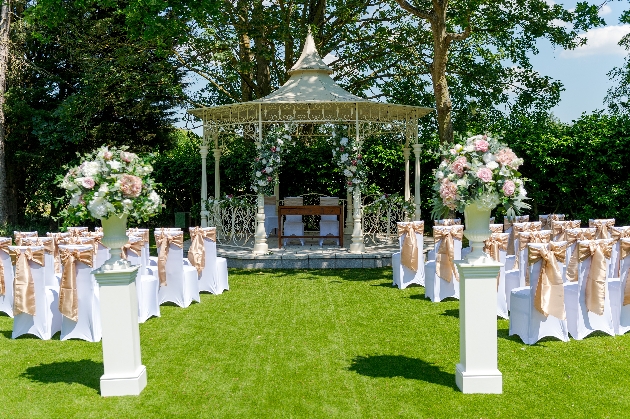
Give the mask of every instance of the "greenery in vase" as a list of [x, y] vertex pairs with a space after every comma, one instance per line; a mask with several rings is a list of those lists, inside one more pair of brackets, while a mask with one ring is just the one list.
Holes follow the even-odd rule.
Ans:
[[82, 157], [79, 167], [66, 167], [67, 171], [66, 175], [57, 177], [57, 182], [61, 188], [65, 189], [70, 199], [69, 205], [60, 214], [69, 224], [86, 220], [107, 218], [111, 216], [127, 214], [129, 218], [139, 221], [146, 221], [161, 210], [162, 206], [161, 198], [154, 189], [156, 185], [150, 175], [153, 169], [150, 163], [154, 157], [150, 154], [142, 156], [129, 152], [125, 146], [119, 148], [104, 146]]
[[433, 206], [432, 215], [434, 219], [442, 218], [451, 210], [463, 212], [465, 207], [474, 201], [482, 208], [492, 209], [501, 204], [505, 207], [509, 216], [531, 206], [524, 202], [527, 194], [524, 185], [525, 180], [518, 171], [519, 166], [524, 163], [508, 146], [487, 135], [477, 135], [468, 138], [464, 144], [456, 144], [443, 150], [443, 160], [434, 172], [435, 180], [433, 188]]

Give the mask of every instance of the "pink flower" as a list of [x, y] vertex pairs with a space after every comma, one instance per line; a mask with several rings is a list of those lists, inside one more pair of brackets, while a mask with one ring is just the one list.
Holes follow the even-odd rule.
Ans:
[[505, 166], [511, 165], [514, 162], [518, 159], [515, 153], [509, 148], [505, 148], [500, 150], [495, 154], [496, 161]]
[[488, 151], [489, 145], [489, 144], [485, 139], [481, 139], [479, 140], [475, 140], [473, 144], [476, 151], [479, 151], [484, 152]]
[[124, 151], [120, 153], [120, 156], [123, 161], [128, 163], [130, 162], [137, 157], [136, 154], [128, 152], [124, 152]]
[[276, 148], [277, 147], [273, 146], [272, 145], [271, 150], [274, 154], [276, 152]]
[[95, 182], [93, 178], [89, 177], [86, 177], [81, 180], [81, 184], [84, 188], [91, 189], [95, 186]]
[[505, 182], [502, 189], [503, 189], [504, 194], [507, 196], [511, 196], [514, 194], [515, 190], [515, 185], [513, 181], [508, 180], [508, 181]]
[[270, 182], [274, 179], [270, 176], [268, 176], [267, 179], [268, 182]]
[[362, 155], [358, 154], [360, 155], [357, 155], [357, 160], [361, 160], [362, 159]]
[[493, 177], [492, 171], [489, 169], [484, 167], [484, 168], [479, 169], [476, 174], [478, 178], [487, 183], [488, 182], [492, 180], [492, 175]]
[[452, 163], [451, 168], [454, 173], [460, 176], [464, 175], [464, 171], [467, 167], [467, 161], [466, 157], [460, 156]]
[[444, 201], [454, 201], [457, 197], [457, 188], [456, 184], [446, 178], [441, 184], [440, 189], [440, 195]]
[[352, 185], [352, 181], [347, 181], [347, 183], [350, 187]]
[[354, 167], [355, 166], [357, 165], [357, 160], [352, 160], [351, 163]]
[[103, 159], [106, 160], [111, 160], [113, 157], [113, 153], [112, 153], [109, 151], [105, 151], [103, 154]]
[[142, 190], [142, 181], [139, 177], [127, 174], [123, 174], [120, 180], [120, 188], [122, 193], [124, 197], [131, 198], [135, 198], [139, 196]]
[[339, 149], [342, 153], [345, 149], [342, 145]]

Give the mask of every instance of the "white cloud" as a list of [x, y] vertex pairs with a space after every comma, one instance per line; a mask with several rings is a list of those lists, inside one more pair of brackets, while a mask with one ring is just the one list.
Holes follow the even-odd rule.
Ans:
[[622, 47], [617, 44], [621, 38], [630, 32], [630, 25], [613, 25], [589, 30], [584, 36], [587, 40], [586, 45], [577, 48], [573, 50], [565, 50], [559, 55], [563, 58], [579, 58], [587, 56], [601, 56], [612, 55], [625, 56], [628, 52]]
[[322, 59], [326, 65], [327, 63], [327, 65], [337, 60], [338, 58], [338, 57], [330, 53], [329, 53], [324, 57]]
[[607, 4], [604, 4], [600, 9], [598, 12], [598, 14], [601, 18], [601, 16], [605, 16], [611, 13], [612, 12], [612, 8]]

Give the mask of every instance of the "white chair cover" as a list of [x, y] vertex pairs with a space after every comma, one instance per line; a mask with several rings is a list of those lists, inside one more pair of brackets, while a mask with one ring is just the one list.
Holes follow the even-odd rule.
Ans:
[[564, 214], [548, 214], [546, 215], [539, 215], [539, 220], [542, 224], [541, 230], [551, 230], [551, 222], [554, 221], [562, 221], [566, 218]]
[[[99, 290], [98, 284], [92, 274], [93, 268], [79, 261], [76, 261], [76, 282], [78, 301], [78, 316], [77, 321], [72, 320], [62, 315], [61, 335], [59, 340], [78, 339], [93, 342], [101, 341], [102, 335]], [[92, 245], [59, 245], [60, 250], [65, 249], [71, 250], [74, 249], [82, 251], [94, 249]]]
[[[424, 254], [423, 250], [424, 246], [423, 239], [423, 234], [416, 231], [415, 234], [418, 251], [418, 263], [417, 270], [414, 271], [401, 263], [401, 254], [404, 241], [408, 233], [405, 233], [399, 237], [399, 252], [392, 254], [393, 280], [393, 285], [398, 287], [399, 289], [403, 289], [412, 284], [425, 285]], [[417, 230], [422, 231], [424, 228], [424, 221], [414, 221], [412, 222], [398, 222], [397, 225], [401, 227], [406, 227], [409, 223], [415, 225]]]
[[[29, 265], [34, 284], [35, 296], [35, 315], [31, 315], [26, 313], [14, 313], [14, 317], [12, 338], [16, 338], [24, 334], [31, 334], [45, 340], [51, 339], [54, 334], [61, 330], [62, 317], [58, 307], [59, 299], [59, 295], [57, 291], [51, 287], [46, 286], [46, 282], [44, 266], [41, 266], [35, 262], [29, 261]], [[8, 249], [21, 252], [28, 249], [35, 250], [43, 249], [43, 246], [10, 246]]]
[[510, 239], [511, 243], [508, 244], [508, 256], [514, 255], [513, 241], [514, 239], [513, 231], [513, 227], [514, 223], [518, 223], [529, 222], [529, 215], [525, 215], [521, 216], [515, 216], [510, 219], [508, 217], [504, 217], [504, 232], [510, 234]]
[[[46, 281], [46, 285], [55, 288], [59, 293], [59, 276], [56, 275], [55, 268], [54, 249], [52, 253], [46, 251], [45, 256], [45, 262], [44, 273]], [[54, 246], [53, 237], [25, 237], [21, 240], [24, 246], [42, 246], [46, 249]]]
[[78, 227], [68, 227], [67, 230], [70, 233], [75, 235], [79, 235], [83, 232], [88, 232], [89, 230], [89, 228], [84, 226], [80, 226]]
[[615, 218], [609, 219], [589, 219], [589, 228], [596, 228], [597, 232], [596, 233], [596, 239], [606, 239], [611, 238], [610, 228], [615, 225]]
[[[444, 240], [439, 238], [435, 243], [435, 249], [433, 253], [434, 259], [427, 262], [425, 266], [425, 293], [427, 298], [434, 302], [438, 302], [446, 298], [451, 297], [459, 299], [459, 279], [453, 274], [450, 282], [445, 279], [439, 277], [436, 267], [436, 262], [435, 257], [438, 255]], [[434, 237], [438, 234], [456, 234], [459, 238], [453, 238], [453, 260], [460, 260], [462, 245], [461, 236], [464, 226], [460, 225], [455, 225], [451, 226], [433, 226], [433, 233]]]
[[10, 256], [8, 252], [8, 249], [12, 242], [11, 237], [0, 237], [0, 267], [3, 271], [3, 275], [5, 286], [5, 291], [4, 295], [0, 295], [0, 312], [5, 312], [8, 316], [13, 317], [13, 282], [14, 274]]
[[620, 272], [620, 257], [619, 253], [620, 247], [620, 239], [626, 238], [630, 238], [630, 226], [624, 226], [620, 227], [611, 227], [611, 236], [615, 241], [613, 245], [610, 268], [608, 276], [611, 278], [619, 278], [621, 273]]
[[[626, 286], [630, 286], [627, 281], [630, 280], [630, 252], [622, 259], [620, 259], [620, 285], [619, 302], [614, 306], [618, 307], [619, 315], [614, 315], [614, 318], [619, 320], [617, 321], [615, 333], [621, 335], [630, 331], [630, 297], [624, 306]], [[619, 240], [628, 248], [630, 246], [630, 238], [623, 238]]]
[[[502, 263], [499, 274], [497, 284], [497, 316], [507, 319], [508, 317], [508, 304], [509, 294], [506, 295], [505, 279], [506, 277], [505, 265], [507, 253], [507, 245], [505, 248], [501, 248], [501, 246], [497, 246], [498, 253], [495, 257], [499, 258], [495, 261]], [[492, 242], [502, 242], [507, 243], [509, 237], [509, 233], [503, 233], [493, 232], [489, 238], [485, 242], [486, 254], [493, 257], [491, 249], [487, 249]], [[500, 224], [501, 230], [504, 226]], [[492, 224], [491, 227], [491, 232], [492, 231]]]
[[444, 219], [434, 220], [434, 226], [444, 226], [461, 225], [461, 219], [459, 218], [456, 218], [452, 219]]
[[[518, 335], [525, 344], [532, 345], [542, 338], [548, 336], [555, 337], [565, 342], [569, 341], [568, 332], [567, 320], [558, 318], [551, 315], [546, 316], [536, 309], [534, 303], [534, 299], [537, 289], [540, 272], [542, 265], [542, 259], [529, 266], [531, 287], [523, 287], [512, 290], [510, 297], [510, 316], [509, 335]], [[533, 243], [526, 246], [529, 248], [542, 248], [549, 249], [550, 243]], [[554, 241], [553, 245], [563, 246], [565, 242], [555, 243]]]
[[[159, 287], [159, 282], [157, 276], [153, 275], [151, 271], [147, 269], [144, 255], [145, 251], [145, 246], [141, 246], [140, 255], [135, 254], [135, 252], [131, 250], [127, 252], [127, 259], [132, 265], [139, 265], [138, 271], [135, 282], [136, 286], [138, 305], [138, 323], [145, 323], [151, 316], [160, 317], [160, 310], [158, 297]], [[131, 235], [129, 238], [129, 243], [136, 243], [140, 241], [145, 242], [143, 237]]]
[[[285, 220], [283, 224], [283, 236], [289, 236], [293, 235], [298, 236], [304, 236], [304, 227], [301, 215], [286, 215]], [[284, 201], [284, 205], [291, 206], [296, 206], [303, 205], [303, 197], [285, 197]], [[283, 240], [284, 247], [290, 239], [290, 237], [285, 237]], [[304, 239], [299, 239], [302, 246], [304, 245]]]
[[[222, 294], [224, 290], [229, 290], [228, 278], [227, 261], [225, 258], [217, 257], [216, 246], [216, 242], [208, 238], [204, 238], [205, 260], [204, 268], [199, 276], [199, 291], [205, 291], [214, 294]], [[207, 231], [216, 230], [216, 227], [202, 227], [201, 230]]]
[[[187, 307], [194, 301], [200, 302], [199, 291], [199, 284], [197, 272], [195, 268], [184, 264], [183, 249], [171, 243], [169, 247], [166, 263], [166, 285], [159, 288], [159, 303], [172, 302], [181, 307]], [[183, 235], [182, 231], [174, 232], [170, 233], [156, 230], [155, 233], [156, 242], [164, 234], [175, 236]], [[152, 269], [152, 273], [159, 278], [157, 266]], [[158, 245], [158, 253], [161, 251]]]
[[[580, 340], [597, 330], [611, 335], [615, 334], [615, 325], [613, 319], [613, 312], [611, 304], [611, 299], [618, 301], [620, 284], [619, 279], [611, 280], [607, 278], [606, 283], [606, 288], [603, 314], [601, 315], [588, 311], [585, 297], [588, 278], [592, 260], [592, 256], [590, 256], [583, 261], [578, 261], [578, 279], [577, 283], [565, 283], [565, 304], [567, 312], [567, 322], [570, 335], [576, 340]], [[582, 245], [587, 246], [591, 243], [613, 242], [609, 239], [603, 240], [592, 240], [578, 241], [578, 246]], [[606, 257], [606, 264], [610, 264], [610, 259]]]
[[149, 261], [150, 253], [150, 236], [149, 229], [145, 228], [132, 228], [127, 230], [127, 234], [129, 238], [133, 237], [141, 237], [144, 241], [144, 250], [142, 254], [143, 264], [145, 268], [150, 265]]
[[519, 271], [519, 287], [522, 287], [526, 286], [526, 276], [525, 274], [528, 268], [527, 259], [528, 252], [527, 247], [523, 247], [520, 243], [529, 243], [538, 242], [539, 239], [544, 243], [549, 243], [551, 240], [551, 230], [538, 230], [540, 231], [530, 232], [515, 233], [515, 250], [518, 258], [517, 262], [518, 266], [513, 267]]
[[38, 232], [36, 231], [30, 232], [26, 232], [14, 231], [14, 236], [16, 245], [21, 246], [22, 244], [22, 238], [31, 237], [38, 237]]
[[[319, 223], [320, 230], [319, 235], [322, 236], [332, 235], [335, 236], [339, 235], [339, 221], [337, 215], [320, 215], [321, 219]], [[338, 197], [320, 197], [320, 205], [336, 206], [339, 205], [339, 201]], [[322, 246], [325, 239], [319, 239], [319, 245]], [[337, 245], [341, 244], [340, 243], [339, 239], [331, 239], [335, 240]]]

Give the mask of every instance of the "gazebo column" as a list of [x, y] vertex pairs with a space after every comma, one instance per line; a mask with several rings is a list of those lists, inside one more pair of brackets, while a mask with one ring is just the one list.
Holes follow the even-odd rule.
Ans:
[[209, 147], [206, 145], [200, 145], [200, 153], [202, 161], [202, 168], [201, 191], [201, 208], [200, 217], [201, 219], [200, 223], [202, 227], [208, 227], [208, 212], [206, 208], [207, 196], [207, 184], [206, 163]]
[[361, 207], [361, 193], [358, 187], [355, 187], [353, 194], [353, 224], [352, 241], [350, 247], [350, 253], [361, 253], [365, 251], [361, 221], [362, 214]]
[[[265, 222], [264, 205], [264, 193], [258, 193], [257, 198], [256, 230], [255, 231], [255, 242], [253, 252], [255, 254], [266, 254], [268, 251], [268, 247], [264, 223]], [[259, 143], [262, 143], [263, 132], [262, 117], [262, 108], [260, 102], [258, 105], [258, 139]]]
[[346, 201], [347, 207], [347, 214], [344, 233], [347, 234], [352, 234], [353, 230], [354, 223], [353, 216], [353, 197], [352, 192], [348, 190], [347, 193], [347, 197]]
[[212, 150], [214, 155], [215, 161], [215, 171], [214, 175], [215, 181], [214, 194], [215, 200], [221, 199], [220, 198], [220, 158], [222, 153], [220, 148], [216, 148]]
[[417, 221], [421, 220], [421, 210], [420, 187], [421, 176], [420, 169], [420, 160], [422, 149], [422, 144], [415, 143], [412, 145], [415, 156], [414, 181], [415, 190], [414, 195], [415, 212], [414, 216], [414, 220]]
[[[410, 198], [410, 179], [409, 160], [411, 149], [412, 148], [406, 147], [403, 148], [403, 153], [405, 165], [405, 169], [404, 192], [404, 198], [405, 202], [408, 202]], [[409, 214], [405, 214], [405, 219], [408, 220], [409, 218]]]

